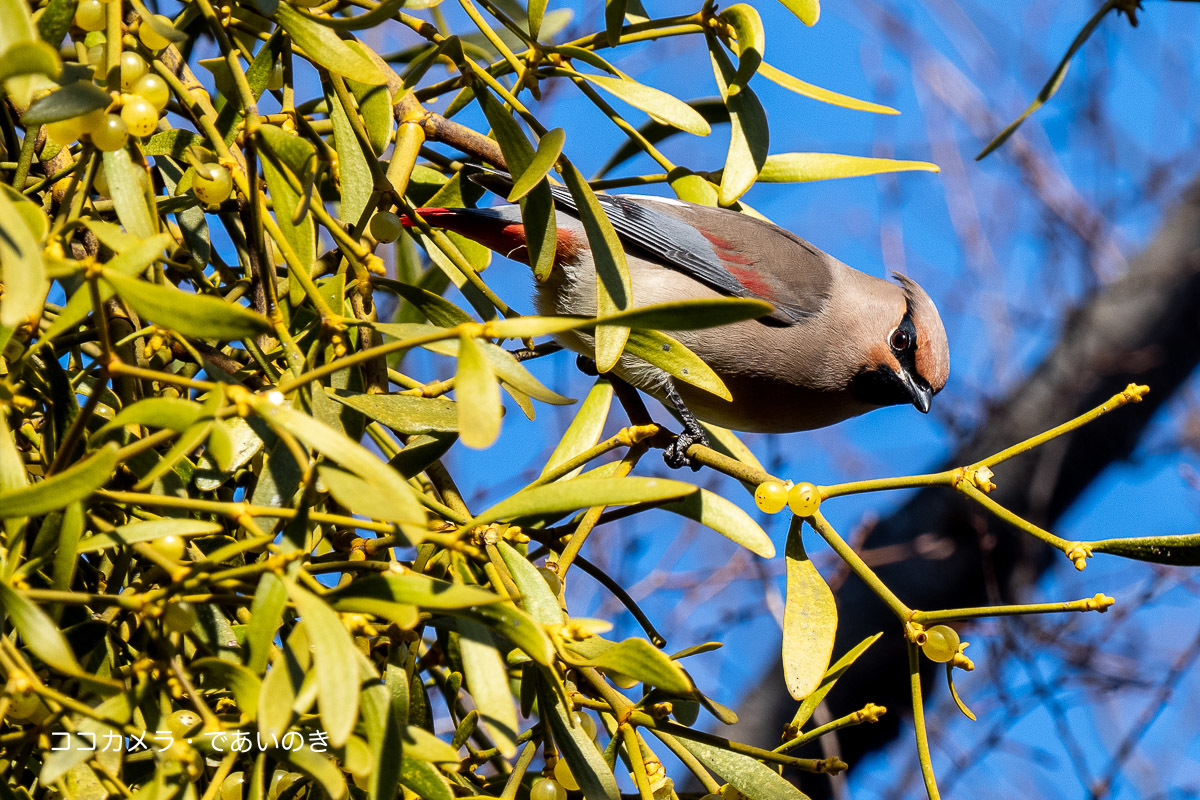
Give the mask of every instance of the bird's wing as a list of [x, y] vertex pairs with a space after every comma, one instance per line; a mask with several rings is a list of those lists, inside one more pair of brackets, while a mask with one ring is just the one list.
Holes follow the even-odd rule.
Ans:
[[[772, 224], [730, 210], [714, 208], [664, 198], [597, 194], [599, 203], [621, 239], [657, 261], [729, 296], [759, 298], [774, 304], [776, 311], [765, 319], [780, 324], [793, 324], [819, 311], [830, 291], [832, 258], [805, 241]], [[558, 208], [578, 216], [578, 208], [566, 187], [552, 186], [552, 193]]]

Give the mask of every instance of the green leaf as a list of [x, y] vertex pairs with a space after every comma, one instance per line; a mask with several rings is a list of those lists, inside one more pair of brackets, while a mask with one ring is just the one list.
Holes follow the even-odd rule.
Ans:
[[832, 689], [836, 682], [861, 655], [884, 634], [881, 632], [866, 638], [848, 652], [826, 670], [817, 688], [805, 697], [792, 720], [791, 724], [797, 731], [809, 720], [816, 709]]
[[391, 504], [398, 516], [402, 514], [414, 520], [413, 524], [402, 525], [406, 535], [416, 544], [422, 539], [425, 531], [424, 512], [407, 483], [363, 446], [330, 427], [288, 406], [267, 400], [257, 400], [254, 404], [255, 411], [271, 425], [285, 430], [304, 444], [322, 453], [369, 483], [381, 500]]
[[663, 652], [644, 639], [632, 638], [616, 643], [595, 636], [578, 642], [569, 643], [566, 648], [582, 659], [583, 665], [613, 671], [659, 688], [672, 694], [685, 695], [691, 694], [696, 689], [683, 669]]
[[461, 620], [458, 626], [460, 651], [467, 688], [475, 702], [485, 729], [502, 756], [511, 759], [516, 753], [515, 737], [519, 728], [507, 668], [486, 627], [472, 620]]
[[[392, 97], [387, 85], [371, 85], [348, 79], [347, 86], [355, 97], [364, 126], [375, 155], [383, 155], [391, 137], [393, 124]], [[348, 46], [370, 61], [366, 47], [358, 41], [349, 41]]]
[[1001, 146], [1020, 126], [1030, 116], [1055, 95], [1065, 78], [1067, 71], [1074, 56], [1090, 37], [1106, 14], [1114, 8], [1120, 9], [1122, 4], [1117, 0], [1107, 0], [1093, 15], [1079, 32], [1049, 78], [1035, 98], [1019, 117], [1007, 126], [976, 156], [974, 160], [980, 160]]
[[122, 410], [95, 433], [98, 436], [112, 430], [118, 430], [129, 425], [139, 425], [147, 427], [180, 431], [185, 430], [197, 421], [203, 412], [203, 405], [194, 401], [172, 397], [151, 397], [136, 402]]
[[643, 329], [631, 332], [626, 347], [627, 352], [661, 369], [679, 380], [705, 390], [728, 401], [733, 398], [723, 382], [703, 360], [680, 342], [661, 332]]
[[[273, 202], [275, 220], [288, 244], [293, 249], [302, 265], [311, 265], [316, 258], [316, 235], [315, 220], [310, 210], [305, 209], [303, 216], [297, 220], [296, 216], [302, 201], [301, 195], [287, 179], [273, 158], [269, 155], [261, 159], [264, 176]], [[264, 125], [259, 128], [270, 154], [289, 167], [301, 183], [312, 178], [312, 162], [308, 156], [315, 158], [315, 149], [305, 140], [268, 125]], [[319, 195], [312, 198], [311, 202], [320, 202]], [[297, 161], [301, 162], [299, 168], [294, 167]], [[318, 188], [314, 186], [312, 190], [316, 195]], [[279, 131], [278, 135], [272, 135], [272, 131]]]
[[754, 183], [766, 160], [769, 148], [769, 131], [765, 111], [753, 91], [748, 86], [735, 93], [728, 88], [736, 79], [736, 73], [727, 55], [715, 39], [710, 37], [710, 53], [718, 85], [730, 115], [731, 125], [731, 140], [721, 178], [719, 197], [721, 206], [729, 206], [739, 199]]
[[555, 514], [591, 507], [653, 503], [680, 498], [698, 490], [695, 486], [677, 481], [655, 478], [628, 477], [624, 478], [595, 478], [581, 477], [523, 490], [479, 514], [469, 523], [471, 527], [500, 520], [532, 515]]
[[731, 786], [752, 800], [807, 800], [807, 796], [769, 767], [751, 757], [714, 745], [679, 736], [679, 742], [706, 767], [719, 776]]
[[76, 0], [51, 0], [46, 6], [36, 21], [37, 31], [43, 41], [55, 47], [59, 45], [70, 29], [77, 6]]
[[[28, 322], [36, 322], [41, 316], [43, 303], [49, 289], [42, 246], [26, 224], [4, 224], [0, 232], [0, 283], [5, 288], [0, 298], [0, 328], [14, 329]], [[0, 191], [0, 220], [10, 221], [22, 218], [17, 203], [12, 200], [7, 191]]]
[[103, 162], [112, 200], [120, 221], [129, 233], [140, 239], [149, 239], [158, 233], [158, 217], [151, 183], [146, 180], [145, 169], [141, 166], [133, 163], [128, 149], [122, 148], [114, 151], [103, 153]]
[[553, 644], [544, 631], [542, 626], [528, 614], [512, 605], [502, 603], [476, 607], [463, 611], [450, 611], [453, 615], [477, 620], [483, 622], [497, 635], [501, 636], [516, 645], [538, 663], [547, 666], [553, 663], [556, 653]]
[[28, 477], [25, 464], [17, 448], [13, 433], [7, 421], [7, 417], [4, 413], [0, 413], [0, 494], [24, 489], [28, 484]]
[[500, 338], [530, 338], [573, 330], [588, 330], [602, 324], [618, 324], [634, 329], [654, 329], [675, 331], [705, 329], [761, 317], [772, 312], [773, 306], [765, 301], [739, 298], [718, 298], [714, 299], [691, 299], [644, 306], [598, 318], [523, 316], [489, 322], [487, 328], [489, 333]]
[[325, 97], [330, 109], [330, 119], [333, 125], [334, 143], [338, 155], [341, 195], [341, 205], [340, 216], [352, 224], [358, 221], [364, 214], [371, 197], [374, 181], [366, 154], [351, 125], [349, 118], [350, 110], [344, 108], [339, 97], [331, 92]]
[[239, 711], [248, 719], [256, 719], [261, 689], [261, 682], [257, 675], [246, 667], [231, 661], [214, 657], [204, 657], [190, 662], [191, 670], [203, 676], [202, 684], [204, 688], [217, 687], [230, 690], [237, 704]]
[[151, 541], [169, 536], [186, 537], [217, 533], [224, 529], [220, 523], [194, 519], [163, 518], [158, 520], [135, 522], [120, 526], [111, 531], [99, 533], [85, 538], [79, 542], [78, 552], [98, 552], [109, 548], [141, 542]]
[[270, 322], [260, 314], [237, 304], [209, 295], [194, 294], [125, 276], [114, 270], [105, 267], [103, 277], [123, 300], [128, 303], [145, 319], [151, 319], [162, 327], [170, 329], [185, 336], [204, 339], [235, 340], [249, 337], [270, 331]]
[[671, 503], [664, 504], [662, 508], [694, 520], [708, 527], [763, 558], [772, 558], [775, 554], [775, 548], [768, 535], [749, 515], [738, 506], [720, 495], [701, 488], [697, 493]]
[[362, 412], [370, 419], [378, 422], [399, 433], [410, 435], [458, 431], [457, 404], [443, 398], [393, 394], [373, 394], [353, 392], [347, 390], [326, 388], [327, 394], [338, 402]]
[[399, 281], [372, 276], [372, 285], [396, 294], [419, 310], [433, 325], [449, 328], [459, 324], [473, 322], [472, 318], [455, 304], [428, 290]]
[[524, 197], [547, 176], [560, 157], [565, 140], [565, 131], [559, 127], [547, 132], [539, 141], [536, 152], [523, 172], [517, 177], [507, 198], [509, 202], [515, 202]]
[[317, 682], [320, 719], [333, 747], [341, 747], [350, 736], [357, 721], [360, 692], [354, 642], [336, 614], [323, 598], [317, 596], [289, 581], [286, 585], [288, 594], [303, 620], [312, 651]]
[[174, 129], [153, 134], [145, 143], [142, 148], [143, 153], [148, 156], [168, 156], [181, 160], [185, 158], [187, 150], [193, 146], [206, 146], [206, 140], [197, 134], [183, 129]]
[[736, 76], [729, 90], [731, 94], [735, 94], [746, 86], [762, 63], [765, 50], [765, 30], [760, 15], [753, 7], [743, 3], [738, 3], [727, 8], [720, 14], [721, 18], [732, 27], [736, 35], [737, 49], [739, 60]]
[[854, 110], [893, 115], [901, 113], [892, 107], [866, 101], [828, 90], [810, 83], [805, 82], [764, 62], [758, 66], [758, 73], [779, 85], [803, 96], [830, 104]]
[[0, 492], [0, 518], [35, 516], [60, 509], [78, 500], [85, 499], [109, 479], [117, 463], [118, 445], [111, 443], [67, 469], [38, 483], [21, 489]]
[[537, 40], [545, 13], [548, 0], [529, 0], [528, 5], [528, 27], [531, 37]]
[[555, 744], [559, 747], [560, 753], [566, 760], [586, 800], [619, 800], [620, 793], [611, 768], [607, 764], [593, 741], [583, 731], [581, 726], [574, 726], [570, 720], [570, 711], [563, 707], [558, 696], [548, 685], [549, 677], [538, 681], [538, 703], [542, 718], [549, 723]]
[[285, 586], [280, 578], [272, 572], [264, 572], [259, 580], [252, 604], [245, 642], [246, 648], [246, 666], [256, 674], [261, 674], [267, 666], [274, 638], [280, 625], [287, 598]]
[[371, 483], [352, 473], [327, 464], [322, 464], [317, 467], [321, 481], [339, 503], [353, 514], [370, 519], [416, 524], [423, 521], [424, 515], [418, 510], [411, 507], [396, 507], [388, 497], [380, 495]]
[[[560, 465], [571, 460], [597, 444], [607, 420], [613, 396], [613, 386], [607, 378], [599, 377], [580, 407], [575, 417], [562, 437], [541, 473], [543, 477]], [[568, 479], [577, 476], [582, 466], [563, 477]]]
[[783, 153], [768, 156], [758, 177], [759, 181], [784, 183], [813, 181], [862, 176], [903, 171], [919, 171], [939, 172], [940, 168], [936, 164], [920, 161], [911, 161], [822, 153]]
[[73, 118], [95, 110], [107, 108], [113, 99], [102, 89], [91, 81], [79, 81], [62, 87], [36, 100], [21, 118], [21, 123], [28, 127]]
[[516, 585], [521, 594], [522, 605], [528, 614], [543, 625], [560, 626], [567, 622], [563, 611], [542, 575], [530, 561], [505, 541], [501, 540], [496, 546]]
[[698, 136], [706, 136], [712, 132], [708, 122], [688, 104], [669, 94], [637, 82], [628, 77], [596, 76], [583, 73], [574, 73], [629, 104], [645, 112], [655, 121]]
[[[66, 639], [53, 620], [43, 611], [8, 585], [0, 582], [0, 605], [4, 608], [5, 615], [22, 638], [26, 648], [48, 665], [61, 672], [78, 675], [84, 673]], [[5, 508], [5, 516], [9, 516]]]
[[805, 25], [810, 27], [816, 24], [820, 15], [820, 0], [780, 0], [780, 2], [796, 15]]
[[463, 334], [459, 338], [458, 364], [456, 373], [455, 392], [461, 441], [472, 449], [484, 449], [490, 446], [499, 435], [502, 410], [499, 389], [489, 363], [482, 353], [479, 345], [473, 337]]
[[286, 3], [280, 3], [276, 11], [276, 19], [298, 45], [317, 63], [334, 73], [363, 84], [380, 85], [386, 83], [386, 78], [373, 61], [351, 47], [333, 31], [301, 13]]
[[39, 39], [14, 43], [0, 57], [0, 82], [16, 77], [31, 75], [41, 75], [51, 78], [57, 78], [62, 70], [62, 63], [56, 48]]
[[[279, 755], [299, 771], [309, 776], [318, 783], [329, 800], [345, 800], [350, 796], [348, 787], [343, 772], [329, 756], [318, 753], [308, 748], [279, 752]], [[357, 689], [355, 685], [355, 711], [357, 711]], [[284, 4], [280, 2], [280, 9], [285, 8]]]
[[[595, 264], [597, 279], [597, 316], [605, 316], [631, 308], [633, 304], [632, 291], [627, 261], [623, 246], [615, 230], [600, 206], [592, 190], [576, 167], [568, 162], [563, 170], [563, 178], [576, 204], [580, 219], [584, 226]], [[629, 337], [629, 328], [619, 325], [602, 325], [595, 329], [595, 359], [598, 371], [604, 373], [612, 370], [616, 365]]]
[[405, 571], [400, 574], [391, 573], [359, 579], [333, 592], [329, 597], [333, 603], [348, 603], [363, 600], [378, 600], [391, 603], [415, 605], [424, 609], [448, 611], [467, 609], [503, 602], [504, 598], [478, 587], [444, 581], [411, 571]]
[[803, 521], [795, 517], [789, 531], [785, 550], [786, 566], [786, 602], [784, 615], [782, 656], [786, 687], [793, 698], [801, 701], [817, 689], [829, 665], [837, 629], [837, 611], [832, 592], [806, 554], [802, 540]]
[[400, 783], [424, 800], [453, 800], [454, 796], [447, 781], [436, 768], [426, 762], [403, 756], [401, 766]]
[[1139, 537], [1117, 538], [1087, 543], [1094, 553], [1104, 553], [1147, 562], [1184, 566], [1200, 566], [1200, 533], [1187, 535], [1174, 535]]
[[[22, 43], [35, 41], [39, 38], [33, 24], [30, 5], [22, 0], [0, 0], [0, 64], [6, 64], [20, 52]], [[19, 76], [6, 81], [4, 87], [17, 107], [29, 106], [30, 99], [35, 92], [51, 84], [47, 78], [40, 76]]]
[[[124, 275], [135, 275], [141, 273], [162, 255], [163, 250], [171, 244], [171, 237], [167, 234], [158, 234], [146, 240], [139, 240], [107, 263], [104, 269]], [[63, 310], [45, 333], [45, 338], [50, 339], [79, 325], [93, 309], [91, 294], [87, 286], [83, 286], [71, 296]], [[100, 282], [98, 288], [101, 303], [112, 296], [113, 291], [107, 283]], [[100, 232], [99, 226], [89, 226], [103, 242], [105, 237]]]

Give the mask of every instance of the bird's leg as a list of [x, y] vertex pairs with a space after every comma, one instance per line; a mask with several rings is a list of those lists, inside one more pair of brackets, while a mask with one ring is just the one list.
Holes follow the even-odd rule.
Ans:
[[595, 360], [589, 357], [582, 355], [578, 355], [576, 361], [577, 368], [586, 375], [593, 377], [599, 376], [599, 372]]
[[694, 415], [686, 405], [671, 381], [667, 381], [665, 388], [667, 398], [680, 416], [684, 429], [664, 453], [664, 460], [670, 468], [690, 467], [694, 471], [698, 470], [700, 465], [692, 462], [686, 452], [694, 443], [709, 447], [709, 441], [703, 429]]
[[562, 346], [554, 342], [547, 342], [531, 348], [524, 348], [508, 351], [518, 362], [521, 362], [562, 351]]

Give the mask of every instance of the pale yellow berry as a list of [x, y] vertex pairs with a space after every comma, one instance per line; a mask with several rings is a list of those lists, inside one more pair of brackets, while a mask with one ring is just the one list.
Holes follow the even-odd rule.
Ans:
[[153, 105], [159, 112], [163, 111], [168, 103], [170, 96], [170, 90], [165, 80], [155, 73], [147, 73], [138, 79], [132, 88], [132, 93], [143, 98]]
[[184, 738], [200, 729], [203, 720], [195, 711], [181, 709], [172, 713], [167, 721], [167, 727], [176, 738]]
[[120, 84], [123, 91], [130, 91], [136, 82], [148, 72], [148, 65], [144, 58], [135, 51], [123, 51], [120, 57]]
[[[170, 44], [170, 40], [158, 33], [151, 25], [148, 20], [143, 20], [138, 29], [138, 35], [141, 42], [150, 50], [159, 50], [165, 48]], [[172, 24], [168, 18], [162, 15], [154, 15], [155, 20], [169, 26]]]
[[92, 185], [95, 190], [102, 196], [111, 196], [107, 179], [105, 172], [102, 167], [96, 171], [93, 178]]
[[568, 791], [579, 791], [580, 787], [565, 759], [560, 758], [557, 762], [554, 769], [554, 777], [558, 784], [559, 784]]
[[232, 180], [227, 168], [217, 163], [204, 163], [196, 166], [192, 186], [193, 191], [198, 199], [209, 205], [219, 204], [230, 196], [232, 189]]
[[139, 137], [147, 136], [153, 133], [157, 127], [158, 115], [157, 110], [150, 102], [138, 95], [131, 95], [129, 100], [122, 106], [121, 117], [125, 122], [130, 134]]
[[240, 770], [229, 774], [222, 783], [220, 789], [220, 795], [221, 800], [242, 800], [245, 780], [244, 775]]
[[555, 780], [548, 778], [538, 778], [532, 785], [530, 791], [530, 800], [566, 800], [567, 796], [566, 790]]
[[594, 740], [596, 737], [597, 727], [593, 717], [586, 713], [577, 711], [572, 713], [572, 719], [575, 725], [581, 728], [587, 737]]
[[73, 117], [68, 119], [47, 123], [45, 127], [47, 137], [59, 145], [66, 146], [78, 140], [83, 132], [82, 121], [80, 117]]
[[543, 567], [537, 570], [549, 587], [552, 593], [556, 596], [561, 593], [562, 585], [561, 579], [557, 572], [554, 570]]
[[185, 551], [185, 542], [181, 537], [173, 535], [168, 535], [149, 542], [150, 547], [159, 555], [164, 558], [171, 561], [178, 561], [182, 559]]
[[926, 640], [922, 647], [922, 651], [930, 660], [940, 663], [950, 662], [958, 651], [960, 638], [954, 629], [945, 625], [936, 625], [926, 630]]
[[397, 215], [390, 211], [380, 211], [373, 216], [370, 222], [370, 233], [378, 241], [384, 243], [394, 242], [398, 239], [403, 228]]
[[88, 48], [87, 53], [87, 64], [93, 67], [96, 73], [97, 78], [102, 79], [107, 68], [107, 47], [103, 44], [98, 44]]
[[126, 123], [121, 116], [114, 114], [106, 114], [104, 118], [90, 133], [93, 144], [100, 150], [107, 152], [114, 151], [124, 147], [128, 136], [128, 131]]
[[105, 121], [107, 114], [104, 109], [96, 109], [82, 115], [78, 118], [80, 122], [82, 133], [89, 134], [100, 127]]
[[821, 499], [818, 489], [812, 484], [806, 482], [795, 485], [788, 494], [787, 504], [795, 515], [807, 518], [816, 513], [820, 505]]
[[77, 7], [74, 19], [75, 24], [80, 28], [86, 31], [98, 31], [106, 28], [106, 11], [104, 5], [98, 0], [81, 0]]
[[788, 497], [788, 491], [782, 483], [775, 481], [765, 481], [757, 486], [754, 496], [757, 507], [763, 512], [771, 514], [778, 513], [787, 505]]
[[186, 601], [177, 601], [171, 603], [164, 609], [163, 622], [167, 630], [176, 633], [186, 633], [191, 631], [197, 619], [194, 607]]

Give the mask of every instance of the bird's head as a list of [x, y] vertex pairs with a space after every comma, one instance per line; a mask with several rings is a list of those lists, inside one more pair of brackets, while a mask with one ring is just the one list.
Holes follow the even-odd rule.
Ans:
[[923, 413], [930, 411], [932, 397], [944, 387], [949, 375], [949, 356], [947, 336], [939, 314], [929, 295], [913, 280], [903, 275], [893, 274], [900, 286], [891, 286], [894, 291], [887, 314], [875, 315], [865, 322], [869, 330], [870, 344], [865, 354], [864, 362], [851, 382], [851, 390], [861, 401], [880, 406], [910, 403]]

